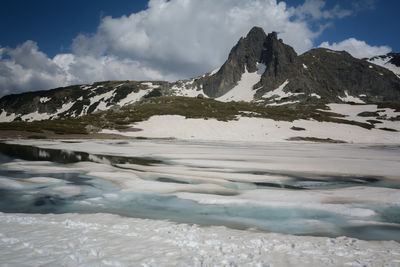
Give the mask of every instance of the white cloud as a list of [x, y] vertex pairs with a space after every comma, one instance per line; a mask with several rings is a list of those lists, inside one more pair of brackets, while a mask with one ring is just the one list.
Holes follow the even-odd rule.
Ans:
[[[16, 92], [44, 89], [75, 84], [114, 79], [151, 80], [172, 80], [197, 76], [216, 68], [224, 62], [232, 46], [254, 26], [262, 26], [266, 32], [277, 31], [280, 38], [293, 47], [300, 54], [313, 47], [313, 41], [332, 20], [349, 15], [350, 11], [341, 9], [338, 5], [328, 11], [323, 0], [306, 0], [304, 4], [295, 8], [287, 6], [285, 2], [278, 2], [274, 0], [150, 0], [146, 10], [117, 18], [107, 17], [103, 18], [95, 32], [87, 35], [80, 34], [72, 41], [72, 53], [56, 55], [53, 59], [40, 51], [35, 41], [28, 41], [15, 48], [0, 48], [0, 95]], [[321, 20], [321, 25], [318, 30], [311, 26]]]
[[387, 46], [374, 46], [368, 45], [365, 41], [361, 41], [354, 38], [350, 38], [345, 40], [338, 43], [334, 43], [330, 44], [329, 42], [325, 42], [321, 43], [319, 47], [327, 48], [332, 50], [343, 51], [343, 50], [349, 52], [353, 57], [360, 58], [372, 57], [378, 55], [383, 55], [389, 53], [392, 49]]
[[326, 19], [342, 18], [348, 16], [352, 14], [352, 10], [342, 9], [339, 5], [335, 5], [332, 9], [328, 10], [324, 9], [325, 5], [325, 1], [319, 0], [306, 0], [303, 4], [294, 9], [294, 12], [299, 18], [304, 19], [308, 17], [315, 20]]
[[137, 61], [129, 59], [119, 59], [114, 56], [97, 56], [91, 55], [81, 56], [77, 56], [73, 54], [60, 54], [51, 59], [41, 51], [39, 51], [36, 43], [32, 41], [28, 41], [14, 49], [8, 48], [0, 51], [10, 57], [6, 59], [1, 59], [0, 64], [0, 95], [42, 89], [47, 89], [74, 84], [87, 83], [96, 81], [121, 79], [154, 80], [158, 80], [164, 78], [161, 74], [156, 71], [142, 65]]

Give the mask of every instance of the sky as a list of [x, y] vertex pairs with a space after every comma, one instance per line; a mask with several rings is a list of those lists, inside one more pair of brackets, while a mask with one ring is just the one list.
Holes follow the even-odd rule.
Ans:
[[346, 50], [354, 56], [360, 58], [400, 51], [400, 35], [398, 34], [400, 1], [396, 0], [235, 0], [94, 0], [70, 0], [0, 0], [0, 96], [28, 91], [44, 90], [64, 86], [108, 80], [166, 80], [170, 81], [198, 76], [217, 68], [225, 61], [231, 48], [254, 26], [263, 27], [266, 33], [273, 31], [300, 54], [317, 47], [324, 47], [336, 50]]

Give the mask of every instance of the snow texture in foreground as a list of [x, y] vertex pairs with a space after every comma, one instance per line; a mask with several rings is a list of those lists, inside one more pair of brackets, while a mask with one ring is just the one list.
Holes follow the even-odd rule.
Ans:
[[2, 265], [19, 266], [41, 266], [45, 265], [78, 266], [130, 266], [134, 265], [153, 266], [211, 266], [215, 265], [266, 266], [398, 266], [400, 262], [400, 244], [392, 241], [363, 241], [345, 237], [333, 238], [298, 236], [265, 233], [248, 230], [244, 231], [230, 229], [223, 227], [201, 227], [196, 225], [180, 224], [164, 221], [128, 218], [107, 214], [81, 214], [43, 215], [9, 214], [0, 213], [0, 257]]

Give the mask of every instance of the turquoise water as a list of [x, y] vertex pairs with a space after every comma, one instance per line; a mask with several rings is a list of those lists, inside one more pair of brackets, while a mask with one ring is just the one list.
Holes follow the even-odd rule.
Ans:
[[[53, 149], [43, 149], [31, 146], [1, 144], [0, 143], [0, 179], [19, 181], [34, 177], [50, 177], [58, 180], [57, 184], [24, 184], [18, 188], [0, 184], [0, 212], [16, 213], [110, 213], [133, 217], [170, 220], [178, 222], [193, 223], [204, 225], [221, 225], [241, 229], [254, 228], [265, 231], [301, 235], [311, 235], [335, 237], [343, 235], [362, 239], [393, 240], [400, 241], [400, 207], [396, 205], [382, 205], [350, 204], [351, 208], [367, 209], [375, 211], [375, 215], [365, 218], [318, 209], [300, 207], [233, 204], [204, 205], [190, 200], [179, 199], [175, 196], [150, 193], [138, 193], [122, 191], [119, 187], [105, 180], [74, 171], [68, 172], [33, 172], [8, 169], [6, 163], [18, 160], [33, 161], [49, 161], [55, 166], [69, 166], [82, 161], [105, 161], [112, 165], [128, 163], [145, 166], [160, 165], [171, 166], [171, 162], [162, 159], [122, 157], [106, 155], [92, 155], [82, 152], [76, 152]], [[282, 175], [291, 179], [277, 182], [239, 183], [232, 181], [224, 186], [235, 189], [248, 188], [283, 190], [289, 194], [299, 190], [309, 191], [319, 189], [345, 188], [359, 185], [399, 189], [399, 183], [386, 180], [382, 177], [366, 176], [332, 176], [324, 174], [318, 174], [247, 170], [254, 175]], [[59, 185], [81, 187], [82, 193], [71, 195], [53, 192], [52, 188], [61, 186]], [[159, 175], [161, 176], [148, 178], [163, 183], [185, 183], [169, 175]]]

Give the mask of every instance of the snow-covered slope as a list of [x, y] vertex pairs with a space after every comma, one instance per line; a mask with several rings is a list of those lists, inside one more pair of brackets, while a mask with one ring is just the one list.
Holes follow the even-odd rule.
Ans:
[[[367, 61], [379, 66], [381, 66], [388, 69], [394, 73], [400, 78], [400, 65], [396, 64], [395, 61], [396, 63], [399, 59], [397, 58], [400, 58], [400, 54], [398, 53], [390, 53], [386, 55], [377, 56], [367, 59]], [[397, 59], [396, 61], [394, 60]]]

